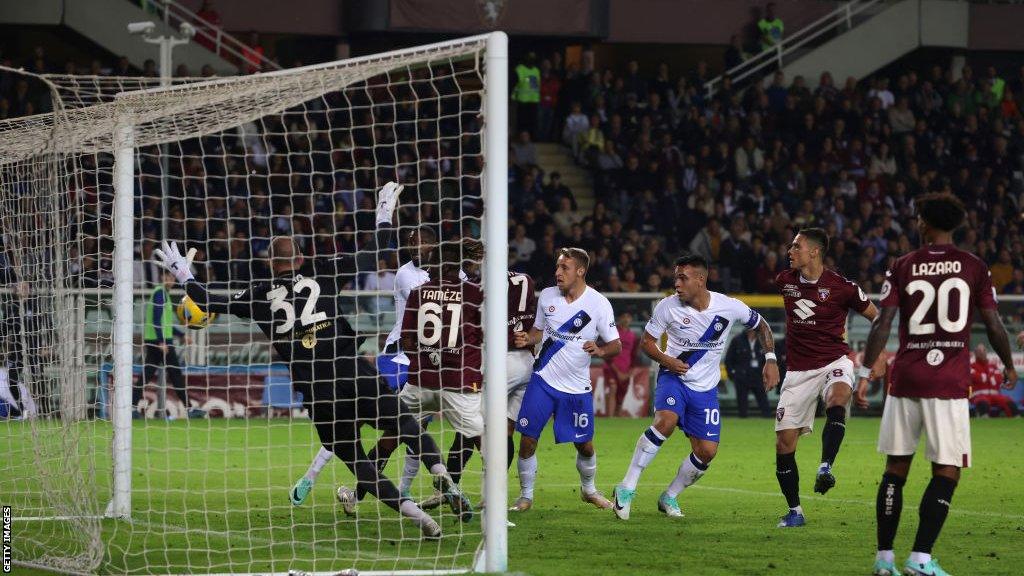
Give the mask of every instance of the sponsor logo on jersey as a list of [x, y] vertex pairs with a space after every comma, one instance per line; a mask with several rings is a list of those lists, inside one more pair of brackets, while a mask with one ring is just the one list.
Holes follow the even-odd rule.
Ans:
[[801, 294], [799, 287], [795, 285], [791, 284], [785, 284], [782, 290], [783, 295], [788, 297], [799, 298]]
[[933, 349], [928, 352], [926, 356], [926, 360], [929, 365], [936, 366], [940, 365], [944, 360], [944, 354], [941, 350], [937, 349]]
[[548, 312], [550, 313], [554, 313], [556, 308], [554, 308], [556, 307], [552, 305], [548, 307]]
[[689, 325], [691, 321], [690, 318], [686, 317], [685, 316], [682, 320], [682, 324], [687, 325]]
[[814, 309], [817, 305], [816, 303], [808, 299], [800, 299], [794, 303], [793, 313], [802, 320], [806, 320], [815, 314]]
[[431, 352], [428, 356], [430, 362], [433, 366], [437, 367], [441, 366], [441, 354], [438, 352]]
[[779, 407], [776, 411], [776, 421], [781, 422], [784, 416], [785, 412], [785, 408], [783, 407]]

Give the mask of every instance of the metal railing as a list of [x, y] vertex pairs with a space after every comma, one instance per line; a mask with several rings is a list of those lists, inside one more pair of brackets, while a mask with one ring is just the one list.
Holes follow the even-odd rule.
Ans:
[[157, 9], [159, 18], [167, 25], [176, 31], [182, 22], [190, 24], [195, 28], [196, 43], [221, 57], [242, 67], [250, 66], [257, 67], [262, 71], [283, 69], [279, 64], [268, 58], [237, 38], [229, 34], [220, 27], [204, 19], [175, 0], [157, 0], [147, 4]]
[[831, 12], [808, 24], [791, 35], [785, 36], [773, 47], [763, 50], [704, 84], [705, 92], [709, 98], [713, 97], [726, 76], [730, 77], [735, 84], [757, 74], [767, 74], [768, 70], [780, 69], [784, 67], [786, 57], [840, 26], [844, 31], [854, 28], [854, 17], [887, 0], [850, 0]]

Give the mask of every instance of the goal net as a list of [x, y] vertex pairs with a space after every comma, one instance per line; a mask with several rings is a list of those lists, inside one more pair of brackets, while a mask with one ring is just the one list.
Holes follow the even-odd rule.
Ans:
[[[0, 504], [11, 507], [14, 563], [70, 573], [180, 574], [309, 572], [452, 573], [480, 567], [485, 542], [490, 570], [505, 568], [504, 350], [507, 114], [505, 38], [500, 33], [274, 73], [221, 79], [185, 79], [157, 88], [154, 79], [53, 76], [27, 78], [47, 113], [0, 123], [0, 443], [6, 451], [0, 469]], [[395, 270], [410, 258], [409, 233], [426, 225], [436, 231], [440, 244], [481, 238], [489, 248], [483, 261], [464, 265], [485, 290], [485, 387], [501, 394], [487, 395], [487, 452], [496, 456], [489, 475], [478, 453], [471, 458], [460, 483], [472, 502], [495, 501], [493, 517], [461, 522], [444, 506], [428, 511], [442, 526], [440, 541], [423, 540], [418, 528], [369, 495], [349, 517], [334, 496], [337, 486], [356, 487], [353, 475], [337, 457], [307, 476], [321, 445], [302, 400], [294, 393], [290, 373], [255, 323], [229, 315], [217, 316], [206, 330], [187, 330], [174, 313], [184, 293], [164, 279], [151, 254], [163, 238], [197, 249], [195, 276], [216, 294], [229, 295], [271, 276], [267, 251], [272, 237], [291, 235], [308, 259], [371, 252], [352, 276], [342, 278], [338, 308], [362, 339], [358, 354], [394, 380], [399, 369], [382, 353], [397, 316], [392, 295]], [[375, 192], [389, 180], [404, 184], [390, 245], [376, 245]], [[454, 434], [450, 422], [435, 416], [429, 426], [445, 459]], [[422, 469], [407, 488], [416, 502], [434, 495], [430, 473]], [[398, 448], [384, 471], [397, 485], [402, 474], [405, 447]], [[302, 504], [293, 504], [293, 486], [302, 478], [316, 479]], [[370, 425], [361, 430], [367, 452], [380, 434]]]

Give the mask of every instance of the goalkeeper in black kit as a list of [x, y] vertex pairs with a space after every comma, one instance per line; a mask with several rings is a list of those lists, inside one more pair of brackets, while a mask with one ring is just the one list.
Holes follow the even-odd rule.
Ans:
[[[377, 266], [374, 250], [332, 258], [305, 259], [291, 237], [275, 237], [270, 246], [272, 281], [258, 282], [228, 298], [211, 294], [194, 278], [190, 269], [195, 248], [183, 256], [173, 242], [153, 252], [158, 263], [171, 271], [190, 297], [204, 310], [251, 319], [270, 340], [279, 357], [289, 364], [294, 388], [300, 391], [322, 444], [333, 451], [355, 475], [358, 489], [369, 493], [417, 524], [426, 538], [440, 538], [440, 525], [409, 499], [401, 497], [395, 485], [369, 461], [360, 441], [360, 425], [369, 425], [406, 444], [424, 462], [455, 514], [461, 516], [470, 504], [448, 474], [434, 440], [423, 432], [415, 419], [377, 373], [376, 367], [357, 354], [358, 336], [338, 308], [338, 291], [351, 275]], [[377, 246], [387, 246], [391, 236], [390, 223], [402, 187], [390, 182], [378, 192], [377, 217]], [[354, 514], [356, 501], [347, 488], [338, 489], [346, 514]]]

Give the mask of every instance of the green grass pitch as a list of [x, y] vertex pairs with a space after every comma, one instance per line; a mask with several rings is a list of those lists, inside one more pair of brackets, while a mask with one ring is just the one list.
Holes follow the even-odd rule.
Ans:
[[[804, 437], [797, 452], [807, 527], [782, 531], [774, 526], [786, 509], [774, 476], [774, 434], [771, 420], [724, 418], [721, 451], [704, 478], [678, 498], [686, 517], [670, 520], [656, 511], [656, 500], [689, 450], [681, 433], [671, 437], [643, 476], [629, 522], [580, 502], [572, 445], [554, 445], [549, 430], [541, 440], [535, 506], [527, 513], [509, 516], [518, 525], [509, 531], [509, 565], [511, 571], [533, 575], [657, 575], [870, 574], [875, 542], [874, 499], [884, 460], [875, 450], [878, 418], [853, 418], [836, 465], [837, 486], [824, 498], [811, 490], [820, 451], [820, 434]], [[359, 524], [343, 523], [332, 493], [338, 483], [351, 484], [351, 476], [340, 462], [330, 463], [304, 507], [292, 508], [286, 502], [288, 487], [305, 469], [317, 447], [308, 422], [249, 421], [135, 422], [134, 531], [122, 522], [102, 521], [108, 552], [100, 571], [107, 574], [166, 572], [171, 565], [178, 573], [200, 571], [338, 570], [354, 565], [363, 570], [428, 567], [421, 561], [393, 561], [395, 555], [441, 558], [449, 565], [466, 566], [479, 540], [477, 535], [447, 538], [440, 544], [422, 544], [408, 526], [403, 537], [393, 511], [376, 512], [375, 502], [363, 503]], [[1024, 570], [1024, 506], [1019, 483], [1024, 474], [1024, 420], [990, 419], [972, 421], [974, 467], [965, 471], [934, 554], [952, 574], [1021, 574]], [[597, 422], [598, 485], [607, 495], [622, 477], [646, 420], [602, 419]], [[906, 559], [916, 527], [918, 501], [930, 474], [927, 462], [919, 456], [905, 490], [903, 518], [896, 545], [897, 561]], [[38, 524], [15, 522], [14, 537], [58, 537]], [[0, 445], [23, 440], [25, 432], [13, 424], [0, 427]], [[472, 494], [479, 494], [479, 460], [476, 456], [465, 483]], [[460, 527], [449, 515], [442, 523], [448, 535], [454, 536]], [[510, 500], [517, 495], [518, 478], [510, 476]], [[98, 451], [105, 452], [107, 439], [97, 438]], [[15, 573], [43, 573], [15, 566]], [[397, 478], [397, 461], [387, 471]], [[478, 518], [466, 530], [479, 531]], [[23, 470], [6, 463], [9, 473]]]

